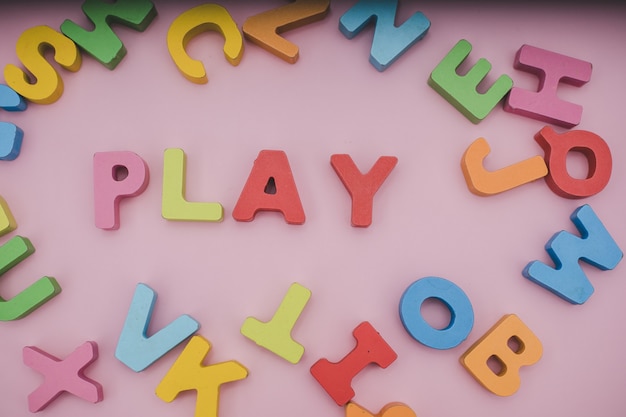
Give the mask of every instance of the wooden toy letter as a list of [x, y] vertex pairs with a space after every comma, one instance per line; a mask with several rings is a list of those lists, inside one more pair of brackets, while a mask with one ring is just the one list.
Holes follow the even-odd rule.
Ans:
[[17, 224], [15, 219], [5, 199], [0, 196], [0, 237], [8, 233], [9, 233], [17, 228]]
[[491, 64], [483, 58], [479, 59], [475, 65], [464, 75], [459, 75], [456, 70], [468, 56], [472, 49], [472, 45], [466, 40], [462, 39], [457, 43], [435, 68], [430, 75], [428, 84], [471, 121], [476, 124], [485, 118], [512, 87], [513, 83], [512, 79], [506, 75], [501, 75], [484, 94], [478, 92], [477, 87], [491, 69]]
[[[23, 130], [14, 124], [6, 122], [0, 122], [0, 160], [6, 160], [10, 161], [16, 159], [20, 152], [23, 138]], [[27, 102], [11, 88], [0, 83], [0, 109], [13, 112], [20, 112], [26, 110], [27, 106]]]
[[398, 0], [361, 0], [342, 15], [339, 21], [339, 29], [347, 39], [351, 39], [359, 33], [371, 22], [375, 22], [375, 31], [369, 61], [378, 71], [384, 71], [413, 45], [424, 37], [430, 28], [430, 21], [420, 11], [414, 14], [399, 27], [395, 26], [396, 13], [398, 5]]
[[212, 203], [189, 202], [185, 200], [186, 180], [186, 156], [183, 150], [178, 148], [165, 149], [164, 155], [163, 172], [162, 201], [162, 217], [168, 220], [184, 220], [218, 222], [223, 220], [223, 206], [219, 203]]
[[528, 45], [523, 45], [517, 52], [514, 63], [514, 68], [534, 74], [539, 78], [539, 91], [533, 92], [516, 87], [512, 88], [505, 103], [504, 110], [513, 113], [569, 128], [579, 124], [582, 116], [582, 106], [559, 99], [556, 93], [560, 81], [579, 87], [585, 84], [590, 80], [592, 69], [591, 63]]
[[219, 389], [222, 384], [245, 379], [249, 371], [242, 365], [235, 361], [229, 361], [206, 366], [202, 364], [211, 348], [210, 343], [201, 336], [195, 335], [190, 341], [162, 380], [156, 388], [156, 395], [166, 402], [172, 402], [181, 391], [196, 390], [197, 394], [195, 417], [217, 417], [219, 406]]
[[[61, 288], [55, 279], [51, 277], [43, 277], [8, 301], [0, 297], [0, 321], [10, 321], [23, 318], [41, 306], [61, 292]], [[29, 256], [36, 250], [28, 239], [20, 236], [15, 236], [0, 247], [0, 277]]]
[[[521, 384], [519, 373], [521, 367], [535, 364], [542, 356], [542, 343], [523, 322], [516, 315], [512, 314], [503, 317], [483, 336], [461, 356], [460, 362], [473, 377], [488, 390], [499, 396], [509, 396], [517, 392]], [[501, 367], [500, 372], [494, 372], [489, 366], [488, 362], [492, 357]]]
[[[562, 197], [571, 199], [584, 198], [594, 195], [603, 190], [610, 180], [612, 169], [612, 158], [610, 149], [605, 141], [599, 136], [591, 132], [579, 130], [569, 131], [558, 135], [551, 127], [546, 126], [535, 135], [535, 139], [544, 151], [549, 173], [545, 178], [547, 184], [553, 192]], [[570, 177], [567, 168], [567, 156], [570, 151], [576, 151], [582, 153], [588, 161], [588, 171], [587, 178], [581, 179]]]
[[282, 151], [264, 150], [259, 153], [257, 158], [232, 213], [233, 218], [238, 221], [252, 221], [257, 211], [277, 211], [282, 213], [287, 223], [292, 224], [303, 224], [305, 220], [305, 215], [289, 163], [286, 154]]
[[244, 22], [242, 30], [246, 39], [268, 51], [289, 63], [294, 64], [299, 58], [299, 47], [278, 34], [324, 19], [328, 13], [330, 6], [330, 0], [296, 0], [291, 4], [279, 7], [250, 17]]
[[142, 371], [197, 331], [200, 326], [198, 322], [188, 315], [182, 315], [148, 338], [147, 333], [157, 296], [149, 286], [139, 283], [136, 288], [124, 325], [119, 338], [115, 353], [115, 357], [135, 372]]
[[397, 359], [397, 355], [369, 322], [363, 322], [354, 329], [353, 334], [357, 342], [356, 347], [339, 362], [333, 363], [323, 358], [314, 363], [310, 369], [311, 374], [338, 405], [342, 406], [352, 399], [355, 393], [351, 386], [352, 379], [370, 363], [374, 363], [382, 368], [386, 368]]
[[205, 4], [193, 8], [179, 15], [172, 23], [167, 34], [167, 44], [171, 57], [183, 76], [194, 83], [205, 84], [208, 80], [203, 63], [190, 57], [185, 49], [189, 41], [199, 34], [208, 31], [216, 31], [221, 33], [225, 39], [224, 49], [224, 55], [228, 62], [235, 66], [241, 61], [244, 49], [243, 38], [235, 22], [225, 8], [216, 4]]
[[594, 290], [585, 273], [579, 264], [580, 259], [602, 270], [610, 270], [615, 268], [623, 258], [623, 253], [595, 213], [589, 205], [583, 205], [574, 211], [570, 218], [581, 234], [580, 238], [564, 231], [556, 233], [546, 244], [546, 250], [555, 264], [555, 269], [539, 261], [530, 262], [521, 273], [527, 278], [565, 300], [573, 304], [582, 304], [592, 295]]
[[[127, 197], [133, 197], [139, 195], [146, 189], [149, 182], [149, 174], [148, 167], [144, 160], [135, 153], [126, 151], [119, 151], [115, 152], [99, 152], [94, 154], [93, 161], [95, 222], [96, 227], [107, 230], [118, 230], [120, 225], [119, 206], [120, 200]], [[121, 171], [127, 175], [123, 178], [119, 177]]]
[[352, 226], [359, 227], [366, 227], [370, 226], [372, 221], [373, 199], [375, 194], [386, 179], [397, 163], [397, 157], [385, 156], [380, 157], [367, 174], [362, 174], [356, 166], [351, 157], [346, 154], [336, 154], [331, 156], [331, 165], [350, 194], [352, 201], [351, 222]]
[[70, 20], [65, 20], [60, 28], [64, 34], [109, 69], [113, 70], [126, 55], [126, 48], [111, 28], [110, 23], [122, 24], [137, 31], [143, 32], [157, 15], [157, 11], [150, 0], [117, 0], [113, 3], [102, 0], [86, 0], [82, 6], [82, 10], [90, 21], [94, 24], [95, 28], [89, 32]]
[[244, 322], [240, 330], [241, 334], [284, 359], [294, 364], [298, 363], [304, 353], [304, 347], [291, 337], [291, 332], [308, 301], [311, 295], [310, 290], [297, 283], [293, 283], [290, 287], [286, 295], [272, 318], [269, 322], [262, 322], [253, 317], [248, 317]]
[[81, 56], [75, 43], [62, 34], [47, 26], [35, 26], [23, 32], [16, 43], [16, 49], [17, 57], [32, 75], [36, 81], [32, 82], [25, 71], [12, 64], [6, 64], [4, 71], [5, 82], [19, 94], [32, 102], [40, 104], [50, 104], [56, 102], [62, 95], [64, 86], [63, 81], [54, 67], [46, 60], [44, 55], [47, 48], [54, 48], [54, 60], [66, 70], [75, 72], [80, 69], [82, 61]]
[[86, 377], [84, 373], [85, 368], [95, 361], [98, 357], [98, 347], [95, 342], [89, 341], [81, 345], [66, 358], [61, 360], [33, 346], [26, 346], [23, 350], [23, 360], [25, 365], [44, 375], [45, 379], [43, 383], [28, 396], [29, 410], [34, 413], [42, 410], [63, 393], [67, 392], [92, 403], [100, 402], [103, 398], [103, 388], [99, 383]]
[[[463, 290], [451, 281], [437, 277], [425, 277], [414, 282], [406, 289], [401, 298], [399, 310], [402, 323], [406, 330], [414, 339], [428, 347], [444, 350], [456, 347], [467, 338], [472, 329], [474, 321], [474, 314], [472, 304]], [[421, 306], [428, 298], [434, 298], [439, 300], [449, 309], [451, 318], [450, 323], [443, 329], [433, 328], [423, 317], [421, 313]]]
[[548, 173], [548, 169], [542, 156], [535, 156], [498, 170], [496, 171], [487, 171], [482, 164], [484, 160], [490, 152], [490, 148], [488, 142], [483, 138], [478, 138], [469, 146], [462, 157], [461, 166], [468, 187], [472, 193], [482, 196], [487, 196], [497, 194], [536, 180], [545, 177]]
[[345, 417], [417, 417], [413, 410], [405, 404], [397, 402], [390, 403], [384, 406], [379, 413], [375, 414], [353, 402], [349, 402], [345, 408]]

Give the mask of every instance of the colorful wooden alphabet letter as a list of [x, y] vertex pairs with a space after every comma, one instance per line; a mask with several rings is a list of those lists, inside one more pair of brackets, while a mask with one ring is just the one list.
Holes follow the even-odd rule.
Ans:
[[244, 23], [242, 29], [246, 39], [259, 46], [289, 63], [294, 64], [299, 58], [299, 47], [278, 34], [324, 19], [328, 13], [330, 6], [330, 0], [296, 0], [291, 4], [279, 7], [248, 18]]
[[298, 363], [304, 353], [304, 347], [291, 337], [291, 332], [308, 301], [311, 295], [311, 291], [305, 287], [297, 283], [293, 283], [272, 318], [269, 322], [262, 322], [253, 317], [248, 317], [244, 322], [240, 330], [241, 334], [255, 342], [256, 344], [265, 348], [286, 360], [294, 364]]
[[[542, 356], [542, 343], [527, 326], [514, 313], [503, 317], [484, 335], [461, 356], [460, 362], [473, 377], [488, 390], [499, 396], [509, 396], [517, 392], [521, 384], [519, 373], [521, 367], [535, 364]], [[490, 358], [502, 368], [498, 371], [492, 370], [489, 365]]]
[[349, 402], [345, 408], [345, 417], [417, 417], [413, 410], [405, 404], [397, 402], [390, 403], [384, 406], [379, 413], [375, 414], [353, 402]]
[[86, 377], [84, 372], [86, 368], [98, 358], [98, 346], [95, 342], [89, 341], [76, 348], [67, 358], [61, 360], [33, 346], [26, 346], [23, 350], [23, 360], [25, 365], [44, 375], [45, 380], [39, 387], [28, 396], [29, 411], [34, 413], [42, 410], [63, 393], [67, 392], [92, 403], [100, 402], [103, 398], [103, 388], [99, 383]]
[[[6, 122], [0, 122], [0, 160], [6, 160], [10, 161], [16, 159], [20, 152], [23, 138], [23, 130], [14, 124]], [[27, 106], [26, 101], [10, 87], [0, 84], [0, 109], [13, 112], [26, 110]]]
[[484, 160], [490, 152], [490, 147], [487, 141], [483, 138], [478, 138], [468, 147], [463, 156], [461, 162], [461, 167], [468, 187], [472, 193], [483, 196], [487, 196], [497, 194], [536, 180], [545, 177], [548, 173], [548, 169], [544, 160], [541, 156], [535, 156], [498, 170], [496, 171], [487, 171], [482, 164]]
[[17, 228], [17, 224], [15, 219], [5, 199], [0, 196], [0, 237], [8, 233], [9, 233]]
[[252, 221], [257, 211], [277, 211], [282, 213], [287, 223], [292, 224], [303, 224], [305, 220], [305, 215], [289, 163], [287, 156], [283, 151], [267, 150], [260, 151], [245, 185], [235, 206], [232, 213], [233, 218], [238, 221]]
[[[41, 306], [61, 292], [61, 288], [55, 279], [51, 277], [42, 277], [33, 284], [9, 300], [5, 300], [0, 297], [0, 321], [10, 321], [23, 318]], [[0, 247], [0, 277], [29, 256], [36, 250], [28, 239], [20, 236], [15, 236]]]
[[157, 296], [149, 286], [139, 283], [136, 288], [124, 325], [119, 338], [115, 353], [115, 357], [135, 372], [142, 371], [197, 331], [200, 326], [198, 322], [188, 315], [182, 315], [148, 338], [147, 333]]
[[17, 57], [37, 81], [31, 82], [27, 72], [12, 64], [7, 64], [4, 69], [4, 75], [6, 83], [19, 94], [32, 102], [40, 104], [50, 104], [56, 102], [62, 95], [64, 86], [63, 81], [56, 70], [45, 58], [44, 54], [48, 47], [54, 49], [54, 60], [66, 70], [75, 72], [80, 69], [82, 61], [81, 56], [75, 43], [62, 34], [47, 26], [36, 26], [23, 31], [16, 44]]
[[172, 23], [167, 34], [167, 47], [174, 62], [183, 76], [194, 83], [205, 84], [208, 80], [203, 63], [190, 57], [185, 49], [189, 41], [199, 34], [208, 31], [216, 31], [221, 33], [225, 39], [224, 49], [224, 55], [228, 62], [234, 66], [238, 65], [242, 58], [244, 49], [243, 38], [236, 23], [225, 8], [216, 4], [205, 4], [193, 8], [179, 15]]
[[[444, 350], [456, 347], [466, 339], [473, 328], [474, 314], [471, 302], [463, 290], [451, 281], [437, 277], [425, 277], [414, 282], [406, 289], [401, 298], [399, 309], [401, 320], [406, 330], [414, 339], [428, 347]], [[434, 298], [441, 301], [449, 310], [451, 318], [450, 323], [443, 329], [433, 328], [423, 317], [421, 313], [421, 306], [428, 298]]]
[[[612, 158], [609, 146], [601, 137], [591, 132], [579, 130], [571, 130], [558, 135], [551, 127], [546, 126], [535, 135], [535, 141], [544, 149], [545, 159], [549, 172], [545, 179], [547, 184], [552, 191], [561, 197], [575, 199], [588, 197], [596, 194], [603, 190], [610, 180], [612, 169]], [[570, 151], [576, 151], [582, 153], [588, 161], [588, 172], [586, 178], [573, 178], [567, 171], [567, 156]]]
[[[127, 197], [133, 197], [141, 194], [146, 189], [149, 182], [149, 175], [148, 166], [142, 158], [133, 152], [125, 151], [118, 151], [114, 152], [99, 152], [94, 154], [93, 160], [95, 221], [96, 227], [107, 230], [118, 230], [120, 225], [119, 204], [121, 199]], [[122, 178], [121, 172], [126, 176]]]
[[217, 417], [219, 406], [219, 389], [222, 384], [245, 379], [249, 371], [242, 365], [236, 361], [229, 361], [206, 366], [202, 364], [211, 348], [210, 342], [197, 335], [192, 337], [183, 351], [159, 384], [156, 389], [156, 395], [165, 402], [172, 402], [180, 392], [191, 390], [197, 390], [195, 417]]
[[212, 202], [211, 203], [189, 202], [185, 200], [186, 180], [186, 156], [183, 150], [178, 148], [169, 148], [164, 151], [163, 176], [162, 199], [162, 217], [168, 220], [184, 220], [218, 222], [223, 220], [223, 208], [221, 204]]
[[518, 87], [513, 87], [504, 105], [504, 110], [513, 113], [569, 128], [579, 124], [582, 116], [582, 106], [559, 99], [556, 93], [560, 81], [579, 87], [585, 84], [590, 80], [592, 69], [591, 63], [528, 45], [523, 45], [517, 52], [514, 63], [514, 68], [534, 74], [539, 78], [539, 90], [535, 92], [522, 89]]
[[484, 94], [478, 92], [477, 87], [491, 69], [491, 65], [486, 59], [482, 58], [464, 75], [459, 75], [456, 70], [468, 56], [472, 49], [472, 45], [466, 40], [462, 39], [457, 43], [435, 68], [430, 75], [428, 84], [470, 120], [476, 124], [485, 118], [512, 87], [513, 83], [512, 79], [506, 75], [501, 75]]
[[350, 194], [352, 201], [351, 222], [352, 226], [359, 227], [366, 227], [370, 226], [372, 221], [373, 199], [375, 194], [396, 165], [398, 160], [396, 157], [388, 156], [381, 156], [367, 174], [362, 174], [359, 170], [350, 156], [346, 154], [335, 154], [331, 156], [331, 165]]
[[357, 342], [356, 347], [339, 362], [333, 363], [323, 358], [314, 363], [310, 369], [311, 374], [338, 405], [342, 406], [352, 399], [355, 393], [351, 386], [352, 379], [368, 365], [374, 363], [382, 368], [386, 368], [397, 359], [397, 354], [393, 350], [369, 322], [363, 322], [354, 329], [353, 334]]
[[594, 290], [585, 273], [579, 264], [580, 259], [602, 270], [610, 270], [615, 268], [623, 258], [623, 253], [593, 210], [589, 205], [583, 205], [575, 210], [569, 217], [581, 234], [580, 238], [564, 231], [556, 233], [547, 243], [545, 248], [555, 264], [555, 269], [539, 261], [530, 262], [522, 272], [523, 276], [539, 285], [572, 304], [583, 304], [592, 295]]
[[399, 0], [361, 0], [339, 18], [339, 29], [347, 39], [351, 39], [359, 33], [371, 22], [375, 22], [375, 31], [369, 61], [378, 71], [383, 71], [393, 63], [413, 45], [424, 37], [430, 28], [430, 21], [421, 12], [417, 12], [399, 27], [395, 26], [396, 13]]
[[106, 67], [113, 70], [126, 55], [126, 48], [111, 28], [110, 23], [122, 24], [137, 31], [143, 32], [157, 15], [157, 11], [150, 0], [118, 0], [113, 3], [102, 0], [86, 0], [82, 6], [82, 10], [95, 27], [89, 32], [70, 20], [65, 20], [60, 27], [62, 33], [73, 41]]

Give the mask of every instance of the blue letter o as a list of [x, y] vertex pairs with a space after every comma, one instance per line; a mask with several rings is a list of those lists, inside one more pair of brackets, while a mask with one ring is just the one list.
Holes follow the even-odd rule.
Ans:
[[[474, 317], [473, 309], [470, 300], [460, 287], [448, 280], [437, 277], [425, 277], [414, 282], [406, 289], [401, 298], [399, 308], [400, 318], [407, 332], [417, 341], [429, 347], [443, 350], [452, 348], [457, 346], [466, 339], [473, 327]], [[443, 302], [450, 311], [451, 317], [449, 325], [443, 329], [433, 328], [429, 323], [425, 321], [421, 313], [421, 305], [427, 298], [435, 298]]]

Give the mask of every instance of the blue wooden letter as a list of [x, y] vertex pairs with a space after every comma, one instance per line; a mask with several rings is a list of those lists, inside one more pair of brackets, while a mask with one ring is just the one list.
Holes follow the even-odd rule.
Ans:
[[403, 24], [399, 27], [394, 26], [398, 2], [397, 0], [361, 0], [340, 18], [339, 29], [350, 40], [372, 21], [376, 23], [373, 41], [370, 54], [370, 63], [379, 71], [383, 71], [397, 59], [414, 44], [425, 36], [430, 27], [430, 21], [420, 12], [416, 12]]
[[583, 304], [592, 294], [594, 290], [578, 262], [580, 259], [602, 270], [609, 270], [615, 268], [624, 255], [592, 209], [589, 205], [583, 205], [574, 211], [570, 218], [581, 234], [581, 239], [565, 231], [557, 232], [547, 243], [545, 248], [555, 264], [555, 269], [539, 261], [530, 262], [523, 271], [523, 276], [557, 295], [572, 304]]

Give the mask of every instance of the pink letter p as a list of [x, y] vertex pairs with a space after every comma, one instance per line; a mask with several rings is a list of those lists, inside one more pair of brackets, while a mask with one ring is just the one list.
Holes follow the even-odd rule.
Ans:
[[93, 162], [94, 176], [95, 218], [96, 227], [107, 230], [114, 230], [119, 228], [119, 201], [125, 197], [133, 197], [142, 193], [147, 187], [149, 180], [149, 174], [148, 167], [144, 160], [135, 153], [128, 151], [116, 151], [114, 152], [99, 152], [94, 154]]

